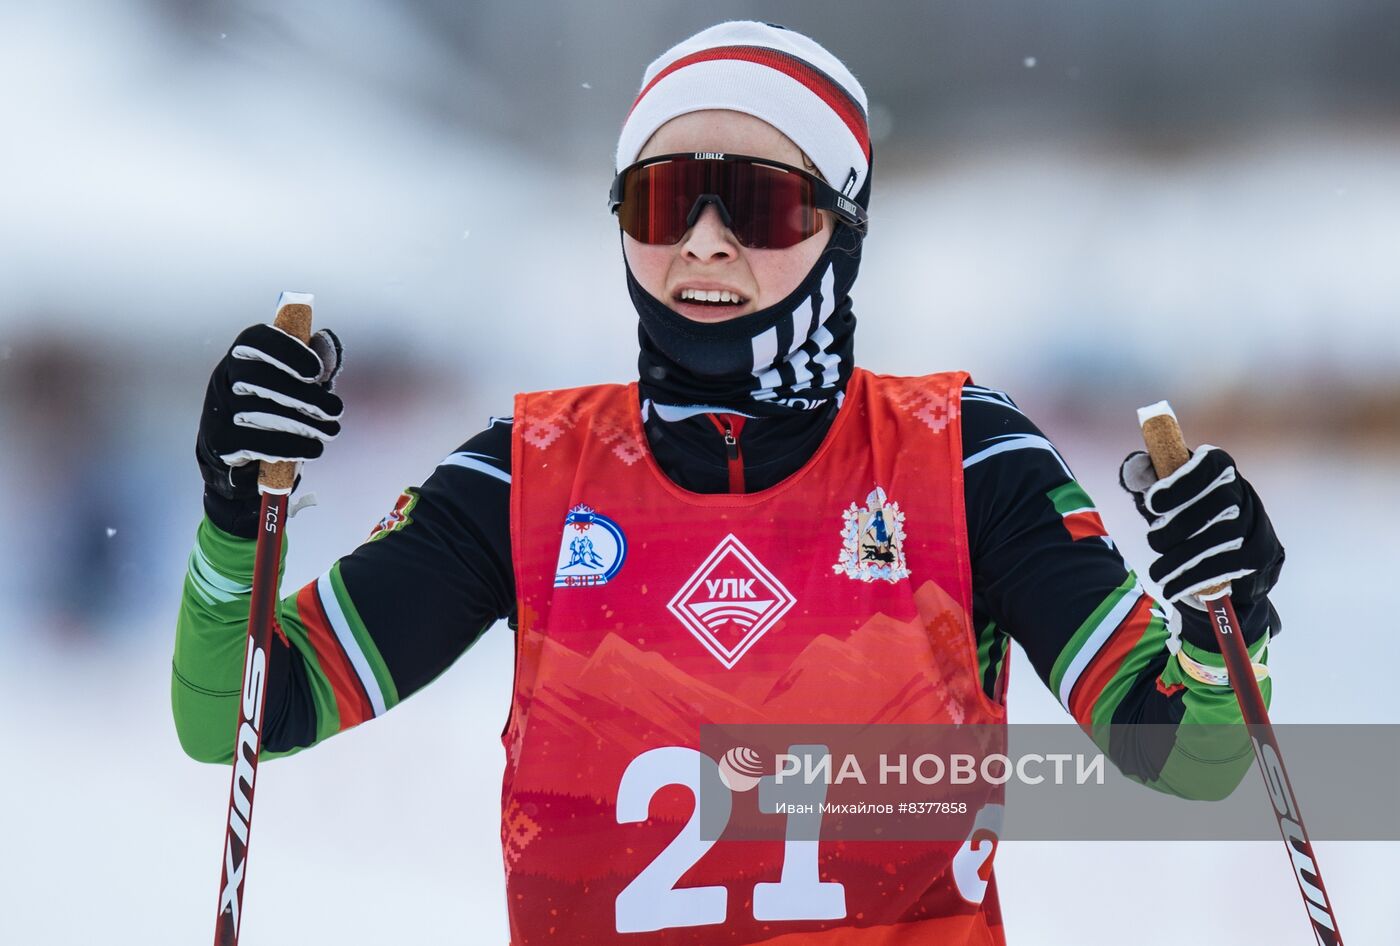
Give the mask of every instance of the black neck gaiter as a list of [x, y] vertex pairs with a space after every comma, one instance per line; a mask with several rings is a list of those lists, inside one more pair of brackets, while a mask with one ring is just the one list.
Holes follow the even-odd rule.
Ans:
[[[631, 298], [639, 316], [639, 369], [641, 397], [656, 405], [689, 413], [698, 408], [711, 408], [754, 416], [772, 416], [818, 409], [840, 396], [852, 372], [855, 317], [849, 293], [859, 269], [863, 236], [846, 226], [837, 226], [825, 250], [803, 282], [785, 299], [765, 309], [721, 323], [695, 323], [676, 312], [644, 290], [627, 267], [627, 280]], [[861, 198], [868, 199], [868, 182]]]

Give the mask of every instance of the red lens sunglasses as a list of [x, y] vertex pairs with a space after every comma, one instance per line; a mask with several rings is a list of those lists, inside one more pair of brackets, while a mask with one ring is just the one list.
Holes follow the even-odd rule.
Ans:
[[818, 177], [801, 169], [751, 156], [709, 152], [669, 154], [652, 157], [625, 167], [614, 179], [610, 194], [610, 209], [618, 215], [621, 229], [640, 243], [674, 245], [692, 228], [707, 204], [714, 204], [723, 221], [741, 244], [750, 248], [777, 249], [791, 247], [823, 230], [821, 210], [832, 212], [839, 221], [864, 234], [868, 224], [866, 210]]

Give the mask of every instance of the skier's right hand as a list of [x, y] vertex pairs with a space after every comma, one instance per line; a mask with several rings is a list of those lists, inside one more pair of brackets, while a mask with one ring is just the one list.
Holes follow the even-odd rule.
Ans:
[[196, 446], [196, 457], [205, 483], [204, 506], [211, 520], [224, 531], [250, 538], [255, 536], [258, 513], [258, 461], [304, 461], [320, 457], [326, 444], [339, 434], [343, 403], [331, 388], [341, 365], [342, 348], [337, 337], [327, 329], [313, 334], [309, 346], [268, 324], [258, 324], [245, 329], [213, 370], [206, 393]]

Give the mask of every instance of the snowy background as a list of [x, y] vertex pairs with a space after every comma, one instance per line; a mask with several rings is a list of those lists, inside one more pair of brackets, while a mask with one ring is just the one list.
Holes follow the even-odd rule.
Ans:
[[[1383, 682], [1400, 658], [1389, 606], [1400, 555], [1394, 469], [1400, 453], [1400, 10], [1389, 2], [1259, 0], [1120, 3], [1102, 0], [833, 4], [446, 3], [97, 0], [0, 5], [0, 481], [14, 507], [0, 556], [1, 944], [186, 943], [210, 936], [228, 772], [183, 757], [169, 715], [169, 657], [181, 577], [201, 507], [192, 444], [207, 372], [243, 325], [268, 318], [279, 289], [314, 290], [318, 320], [346, 340], [346, 433], [304, 480], [322, 503], [293, 521], [287, 587], [299, 586], [360, 541], [397, 497], [521, 390], [630, 377], [636, 349], [613, 223], [604, 206], [614, 136], [646, 62], [672, 42], [725, 16], [758, 16], [806, 30], [841, 54], [869, 90], [877, 163], [872, 230], [856, 295], [861, 362], [891, 373], [962, 367], [1011, 394], [1057, 440], [1131, 560], [1146, 567], [1141, 524], [1113, 481], [1118, 459], [1136, 444], [1133, 408], [1170, 396], [1194, 440], [1227, 444], [1265, 500], [1290, 557], [1275, 598], [1288, 628], [1273, 650], [1276, 722], [1400, 723], [1400, 704]], [[497, 809], [512, 646], [505, 627], [494, 628], [449, 674], [384, 718], [263, 771], [248, 888], [244, 943], [505, 942]], [[1311, 943], [1285, 855], [1277, 843], [1005, 843], [996, 862], [1012, 944]], [[1400, 941], [1394, 843], [1317, 844], [1349, 945]], [[1022, 722], [1066, 719], [1023, 658], [1013, 671], [1012, 716]]]

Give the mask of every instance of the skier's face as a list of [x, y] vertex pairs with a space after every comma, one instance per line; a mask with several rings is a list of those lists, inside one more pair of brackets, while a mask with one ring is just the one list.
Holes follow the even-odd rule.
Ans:
[[[706, 205], [695, 224], [676, 245], [649, 245], [623, 234], [624, 251], [633, 275], [647, 292], [678, 313], [694, 321], [719, 322], [764, 309], [788, 296], [811, 270], [827, 244], [832, 223], [828, 217], [822, 230], [796, 245], [782, 249], [755, 249], [742, 246], [723, 222], [715, 205]], [[661, 154], [687, 152], [720, 152], [751, 155], [797, 167], [810, 166], [799, 148], [776, 128], [748, 114], [726, 110], [707, 110], [683, 114], [662, 125], [644, 146], [637, 160]], [[740, 302], [700, 303], [681, 299], [686, 290], [726, 290]]]

